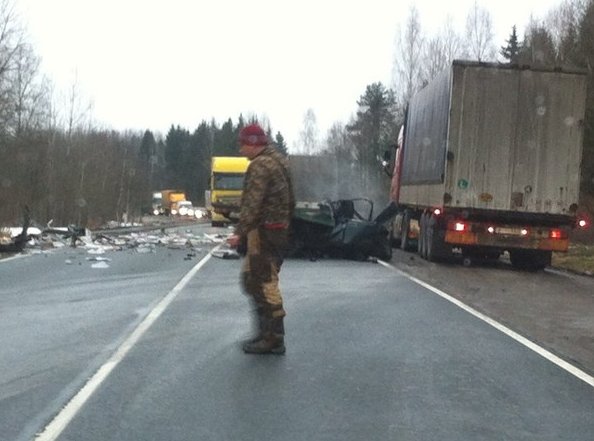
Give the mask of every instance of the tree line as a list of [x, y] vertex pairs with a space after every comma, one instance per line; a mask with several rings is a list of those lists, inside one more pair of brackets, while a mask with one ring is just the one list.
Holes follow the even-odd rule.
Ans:
[[[202, 203], [210, 169], [210, 157], [238, 155], [237, 134], [245, 124], [259, 120], [254, 116], [239, 115], [235, 123], [231, 118], [221, 124], [213, 120], [203, 120], [192, 130], [172, 125], [165, 136], [148, 130], [143, 133], [119, 132], [99, 126], [92, 121], [92, 106], [86, 103], [75, 83], [65, 94], [59, 94], [40, 70], [40, 62], [15, 13], [11, 0], [0, 0], [0, 225], [18, 222], [26, 204], [37, 223], [72, 224], [96, 227], [110, 220], [137, 219], [150, 207], [151, 191], [166, 188], [183, 188], [197, 205]], [[487, 10], [475, 3], [468, 14], [464, 33], [457, 34], [449, 18], [435, 36], [423, 33], [418, 12], [413, 6], [396, 39], [391, 86], [376, 82], [368, 85], [356, 102], [356, 112], [348, 122], [335, 122], [322, 139], [318, 139], [315, 112], [311, 108], [304, 114], [303, 129], [291, 152], [319, 156], [321, 160], [337, 161], [345, 195], [370, 197], [378, 202], [387, 199], [388, 182], [379, 165], [382, 154], [395, 142], [408, 99], [456, 58], [505, 62], [523, 65], [574, 66], [587, 70], [589, 84], [586, 110], [582, 189], [585, 194], [594, 194], [594, 94], [593, 90], [594, 24], [594, 0], [565, 0], [542, 20], [533, 20], [519, 38], [516, 27], [511, 28], [509, 38], [498, 46], [494, 41], [491, 19]], [[273, 134], [265, 117], [259, 119], [278, 148], [287, 153], [287, 143], [280, 131]]]
[[[357, 102], [358, 110], [347, 124], [337, 123], [330, 129], [326, 138], [320, 145], [320, 152], [341, 158], [359, 171], [353, 179], [359, 180], [355, 185], [369, 195], [376, 193], [376, 200], [386, 195], [388, 182], [379, 170], [380, 159], [385, 151], [396, 141], [398, 128], [402, 125], [407, 104], [412, 96], [452, 63], [453, 59], [463, 59], [504, 63], [522, 66], [557, 68], [579, 68], [587, 73], [587, 89], [581, 184], [581, 205], [594, 214], [594, 0], [564, 0], [541, 20], [532, 19], [524, 31], [524, 38], [520, 39], [515, 25], [511, 28], [509, 38], [501, 45], [495, 44], [490, 13], [475, 1], [467, 14], [465, 32], [461, 35], [454, 30], [451, 18], [446, 18], [443, 27], [434, 35], [428, 35], [423, 32], [418, 11], [413, 5], [410, 10], [407, 19], [396, 39], [393, 72], [392, 87], [387, 87], [380, 82], [369, 85]], [[302, 133], [302, 145], [312, 145], [311, 134], [316, 132], [310, 128]], [[304, 117], [304, 127], [311, 126], [316, 117], [309, 112]]]

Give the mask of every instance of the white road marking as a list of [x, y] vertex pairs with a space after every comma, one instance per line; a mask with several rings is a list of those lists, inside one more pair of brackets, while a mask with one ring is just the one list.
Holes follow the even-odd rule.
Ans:
[[462, 302], [448, 294], [405, 272], [388, 263], [378, 260], [380, 264], [397, 272], [417, 284], [429, 290], [452, 303], [481, 320], [485, 322], [551, 362], [593, 387], [594, 387], [594, 378], [585, 372], [569, 363], [519, 334]]
[[22, 254], [18, 254], [18, 255], [13, 256], [0, 259], [0, 263], [8, 262], [9, 261], [19, 259], [24, 257], [26, 256]]
[[167, 295], [157, 304], [119, 347], [110, 358], [98, 370], [80, 390], [66, 405], [35, 439], [38, 441], [55, 441], [72, 420], [86, 402], [127, 354], [178, 295], [192, 278], [212, 256], [209, 253], [189, 271]]

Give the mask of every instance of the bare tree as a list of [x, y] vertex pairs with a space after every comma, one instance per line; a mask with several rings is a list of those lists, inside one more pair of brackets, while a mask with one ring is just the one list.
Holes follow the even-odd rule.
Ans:
[[[326, 153], [335, 159], [336, 165], [337, 198], [350, 198], [358, 196], [361, 186], [361, 176], [357, 162], [357, 153], [355, 145], [346, 127], [343, 123], [336, 122], [330, 128], [327, 133], [326, 142]], [[353, 120], [350, 124], [354, 124]]]
[[0, 0], [0, 134], [6, 134], [11, 132], [12, 122], [14, 121], [15, 99], [13, 87], [16, 54], [22, 46], [24, 35], [23, 30], [18, 21], [14, 8], [14, 3], [10, 0]]
[[452, 16], [448, 15], [440, 32], [443, 43], [444, 55], [449, 65], [455, 58], [467, 57], [466, 49], [461, 36], [455, 29]]
[[533, 19], [526, 30], [524, 40], [523, 47], [520, 53], [520, 61], [525, 64], [542, 65], [546, 65], [551, 66], [555, 64], [556, 60], [556, 50], [551, 35], [543, 23], [538, 22]]
[[50, 111], [49, 96], [49, 92], [45, 78], [41, 77], [39, 73], [39, 59], [34, 53], [32, 47], [24, 43], [16, 50], [12, 86], [15, 101], [14, 106], [14, 133], [18, 136], [27, 131], [37, 129], [41, 129], [45, 121], [45, 115]]
[[404, 108], [415, 92], [422, 86], [421, 75], [421, 62], [424, 43], [418, 11], [416, 7], [412, 6], [403, 32], [399, 32], [396, 38], [396, 47], [393, 68], [393, 88], [396, 92], [396, 98], [400, 107]]
[[445, 53], [444, 41], [439, 36], [435, 36], [428, 39], [424, 49], [422, 68], [422, 76], [425, 84], [429, 82], [448, 65], [449, 60], [447, 60]]
[[303, 154], [308, 155], [312, 155], [318, 152], [318, 134], [317, 119], [315, 113], [312, 108], [308, 108], [304, 115], [303, 122], [303, 129], [300, 133], [301, 150]]
[[492, 20], [489, 11], [478, 4], [478, 1], [475, 1], [467, 16], [466, 27], [468, 42], [468, 47], [469, 55], [479, 61], [489, 61], [494, 59], [496, 52], [493, 40]]
[[424, 47], [422, 65], [422, 75], [424, 83], [428, 83], [439, 73], [448, 67], [455, 58], [464, 56], [464, 51], [461, 37], [456, 32], [454, 28], [451, 16], [448, 16], [443, 26], [438, 34], [427, 41]]
[[585, 13], [588, 0], [564, 0], [559, 5], [548, 12], [544, 21], [544, 26], [547, 30], [551, 38], [556, 51], [557, 60], [558, 64], [576, 63], [578, 56], [578, 45], [580, 29], [580, 24]]

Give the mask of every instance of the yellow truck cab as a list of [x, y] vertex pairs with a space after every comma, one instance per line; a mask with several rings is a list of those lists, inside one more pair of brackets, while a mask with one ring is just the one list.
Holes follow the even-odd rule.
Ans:
[[244, 178], [246, 172], [250, 161], [244, 157], [212, 157], [209, 197], [207, 199], [208, 208], [211, 213], [212, 226], [222, 226], [238, 219], [239, 215], [239, 210]]

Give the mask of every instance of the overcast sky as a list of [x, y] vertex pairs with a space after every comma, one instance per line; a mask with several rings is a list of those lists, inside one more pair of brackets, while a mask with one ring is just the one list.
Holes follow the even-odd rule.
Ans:
[[[390, 87], [395, 38], [401, 24], [405, 23], [411, 3], [407, 1], [367, 0], [89, 0], [17, 0], [17, 6], [38, 55], [42, 58], [44, 71], [62, 91], [72, 85], [76, 74], [81, 93], [94, 105], [95, 122], [117, 130], [150, 130], [164, 134], [172, 124], [194, 130], [201, 121], [213, 118], [220, 124], [230, 117], [236, 124], [239, 114], [266, 116], [274, 132], [281, 131], [290, 146], [298, 139], [306, 110], [311, 107], [316, 115], [321, 139], [334, 122], [346, 123], [356, 110], [356, 102], [369, 84], [380, 81]], [[531, 15], [541, 18], [562, 0], [483, 0], [478, 2], [491, 12], [498, 47], [502, 45], [516, 23], [520, 36]], [[449, 13], [458, 29], [463, 30], [472, 0], [416, 0], [424, 32], [436, 31]]]

